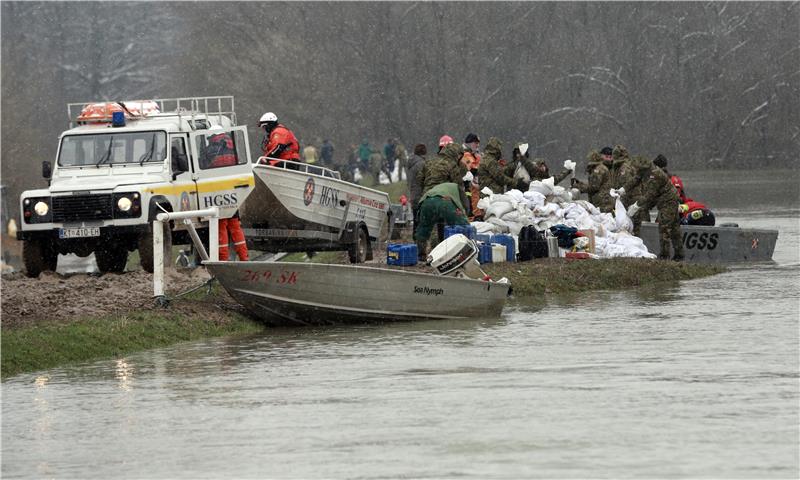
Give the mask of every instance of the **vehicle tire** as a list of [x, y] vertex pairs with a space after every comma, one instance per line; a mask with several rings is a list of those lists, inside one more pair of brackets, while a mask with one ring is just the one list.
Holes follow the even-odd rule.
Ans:
[[348, 249], [349, 259], [351, 263], [364, 263], [367, 258], [367, 250], [369, 247], [369, 242], [365, 228], [359, 228], [356, 237], [355, 242], [350, 245]]
[[111, 272], [120, 273], [124, 271], [127, 263], [128, 255], [128, 251], [120, 245], [116, 244], [109, 244], [95, 251], [95, 258], [99, 269], [101, 273]]
[[[144, 233], [140, 234], [138, 241], [138, 247], [140, 258], [140, 265], [147, 273], [153, 273], [154, 269], [153, 260], [154, 253], [153, 248], [153, 237], [152, 226]], [[164, 229], [164, 266], [172, 266], [174, 260], [171, 255], [172, 249], [172, 244], [171, 231], [168, 223], [160, 223]]]
[[55, 271], [57, 267], [58, 254], [49, 241], [37, 239], [32, 239], [23, 241], [22, 253], [26, 277], [35, 278], [43, 271]]

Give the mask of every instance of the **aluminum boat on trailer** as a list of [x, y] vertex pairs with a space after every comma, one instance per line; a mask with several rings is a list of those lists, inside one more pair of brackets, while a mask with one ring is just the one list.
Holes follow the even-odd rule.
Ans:
[[[695, 263], [726, 263], [749, 262], [766, 262], [771, 261], [778, 235], [778, 230], [754, 229], [741, 228], [735, 225], [722, 224], [718, 226], [681, 225], [682, 238], [684, 249], [685, 261]], [[649, 251], [658, 253], [660, 249], [658, 223], [644, 222], [641, 228], [640, 235]]]
[[[323, 167], [296, 162], [272, 159], [261, 157], [253, 167], [255, 182], [254, 190], [240, 209], [241, 223], [250, 248], [269, 252], [348, 251], [351, 263], [359, 263], [372, 259], [372, 245], [376, 243], [390, 211], [390, 201], [387, 193], [375, 190], [342, 180], [338, 172]], [[274, 165], [268, 164], [271, 159]]]

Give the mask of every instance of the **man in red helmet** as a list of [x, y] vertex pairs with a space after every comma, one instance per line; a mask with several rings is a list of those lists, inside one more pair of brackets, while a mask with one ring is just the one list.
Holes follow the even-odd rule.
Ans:
[[259, 127], [264, 129], [266, 135], [262, 141], [263, 156], [270, 157], [269, 164], [272, 165], [279, 163], [278, 160], [289, 160], [298, 162], [301, 160], [299, 143], [293, 133], [283, 125], [279, 123], [276, 115], [272, 112], [267, 112], [259, 119]]
[[681, 218], [680, 223], [684, 225], [692, 225], [715, 226], [715, 216], [711, 210], [704, 204], [696, 201], [686, 195], [684, 189], [683, 183], [680, 177], [673, 175], [670, 179], [678, 194], [681, 202], [679, 208]]

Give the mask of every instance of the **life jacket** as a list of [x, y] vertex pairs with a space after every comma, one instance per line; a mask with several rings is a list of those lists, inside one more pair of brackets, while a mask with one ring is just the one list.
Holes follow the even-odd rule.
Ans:
[[680, 212], [682, 217], [686, 217], [692, 212], [696, 210], [702, 210], [707, 209], [707, 206], [699, 202], [688, 199], [687, 201], [683, 202], [680, 207]]
[[[268, 140], [263, 148], [264, 155], [267, 155], [275, 149], [278, 145], [286, 144], [289, 146], [273, 158], [284, 160], [300, 161], [300, 150], [299, 143], [293, 133], [287, 128], [280, 123], [270, 132]], [[271, 164], [278, 162], [270, 161]]]

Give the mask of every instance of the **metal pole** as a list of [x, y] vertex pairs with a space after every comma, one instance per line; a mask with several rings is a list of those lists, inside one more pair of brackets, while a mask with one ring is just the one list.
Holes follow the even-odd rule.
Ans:
[[159, 301], [163, 300], [164, 294], [164, 239], [163, 224], [158, 219], [154, 220], [152, 225], [153, 231], [153, 240], [154, 284], [154, 297]]
[[[164, 223], [172, 220], [198, 218], [209, 218], [209, 240], [211, 252], [211, 261], [218, 261], [218, 250], [219, 235], [218, 222], [219, 210], [216, 206], [205, 210], [174, 212], [163, 212], [158, 214], [152, 224], [153, 232], [154, 289], [154, 296], [158, 305], [167, 306], [167, 301], [164, 291], [165, 278], [164, 273]], [[203, 247], [195, 231], [193, 239]]]
[[193, 224], [192, 220], [188, 219], [184, 219], [184, 224], [186, 225], [195, 247], [203, 261], [209, 260], [209, 256]]
[[219, 261], [219, 225], [217, 216], [213, 216], [209, 218], [209, 237], [210, 261]]

